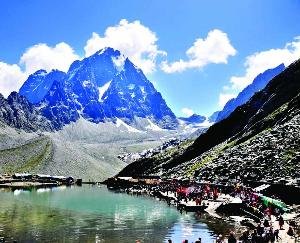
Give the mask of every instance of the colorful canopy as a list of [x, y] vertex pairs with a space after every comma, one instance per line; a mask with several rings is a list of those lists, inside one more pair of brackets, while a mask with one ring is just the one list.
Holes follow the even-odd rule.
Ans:
[[284, 211], [288, 211], [288, 209], [287, 205], [283, 202], [279, 200], [275, 199], [265, 196], [262, 195], [260, 196], [264, 204], [264, 205], [268, 206], [269, 204], [273, 205], [278, 208]]

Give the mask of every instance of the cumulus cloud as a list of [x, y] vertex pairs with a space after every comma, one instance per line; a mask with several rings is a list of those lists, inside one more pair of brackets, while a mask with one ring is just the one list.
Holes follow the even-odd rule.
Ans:
[[11, 65], [4, 62], [0, 62], [0, 91], [5, 97], [9, 95], [12, 91], [18, 91], [19, 89], [30, 74], [40, 69], [44, 69], [50, 71], [53, 69], [58, 69], [63, 71], [67, 71], [71, 63], [75, 60], [79, 59], [79, 56], [75, 54], [74, 50], [67, 44], [62, 42], [52, 47], [44, 43], [38, 44], [28, 48], [20, 58], [19, 64], [13, 64]]
[[196, 40], [190, 48], [185, 52], [189, 60], [181, 60], [170, 63], [166, 61], [162, 62], [161, 68], [164, 72], [169, 73], [180, 72], [184, 71], [188, 69], [198, 68], [202, 68], [207, 65], [212, 63], [217, 64], [223, 63], [226, 64], [229, 56], [234, 56], [237, 52], [231, 44], [229, 39], [226, 33], [217, 29], [213, 29], [215, 30], [210, 31], [205, 39], [200, 38]]
[[62, 71], [67, 71], [69, 67], [72, 62], [79, 59], [79, 56], [75, 54], [75, 53], [71, 46], [63, 42], [62, 42], [52, 47], [51, 47], [44, 43], [35, 45], [27, 49], [20, 59], [20, 64], [25, 66], [25, 73], [32, 73], [40, 69], [44, 69], [50, 71], [53, 69], [58, 69]]
[[186, 108], [182, 108], [181, 111], [184, 115], [189, 117], [193, 115], [194, 113], [194, 111], [192, 109], [188, 108], [184, 107]]
[[0, 62], [0, 93], [6, 97], [13, 91], [18, 91], [26, 77], [18, 65], [14, 64], [12, 65], [2, 62]]
[[234, 89], [241, 90], [251, 83], [256, 76], [261, 73], [268, 69], [273, 68], [283, 63], [287, 66], [300, 57], [300, 36], [293, 39], [293, 41], [288, 43], [282, 48], [272, 49], [255, 53], [247, 57], [244, 65], [246, 70], [244, 76], [233, 76], [230, 78], [231, 88]]
[[160, 55], [165, 55], [166, 53], [158, 49], [158, 47], [156, 43], [158, 39], [157, 40], [156, 34], [147, 27], [143, 25], [138, 21], [129, 22], [125, 19], [122, 19], [117, 25], [108, 27], [105, 31], [103, 37], [96, 33], [93, 33], [91, 38], [87, 42], [84, 48], [85, 52], [85, 56], [89, 56], [93, 54], [97, 51], [103, 48], [107, 47], [111, 47], [118, 50], [123, 54], [129, 58], [132, 62], [140, 68], [146, 73], [150, 73], [155, 70], [156, 62], [156, 58]]
[[285, 44], [282, 48], [271, 49], [255, 53], [247, 57], [244, 63], [245, 71], [244, 75], [240, 76], [232, 76], [229, 81], [229, 85], [224, 86], [222, 92], [219, 96], [219, 105], [221, 109], [224, 106], [228, 100], [237, 96], [237, 94], [247, 86], [252, 83], [255, 77], [266, 70], [273, 68], [283, 63], [287, 66], [300, 57], [300, 36], [294, 38], [294, 40]]

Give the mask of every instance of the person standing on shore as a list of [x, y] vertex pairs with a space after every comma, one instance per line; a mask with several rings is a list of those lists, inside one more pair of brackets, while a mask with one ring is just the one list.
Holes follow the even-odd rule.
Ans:
[[283, 230], [283, 228], [282, 228], [284, 224], [284, 221], [282, 215], [280, 215], [278, 222], [279, 220], [279, 224], [280, 230]]
[[259, 236], [263, 236], [261, 235], [264, 233], [264, 229], [261, 225], [261, 223], [259, 223], [257, 227], [257, 233]]
[[294, 236], [294, 231], [292, 227], [290, 225], [289, 228], [287, 232], [287, 236], [288, 235], [292, 237]]
[[228, 238], [228, 243], [236, 243], [237, 241], [235, 237], [234, 236], [233, 232], [231, 232]]
[[194, 242], [196, 243], [202, 243], [202, 239], [201, 238], [197, 238], [199, 239]]

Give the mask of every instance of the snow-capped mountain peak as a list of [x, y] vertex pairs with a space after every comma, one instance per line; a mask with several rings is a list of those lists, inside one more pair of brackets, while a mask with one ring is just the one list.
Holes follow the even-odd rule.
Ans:
[[133, 123], [135, 117], [145, 118], [149, 118], [153, 124], [150, 128], [166, 128], [168, 129], [177, 127], [178, 122], [174, 114], [167, 105], [159, 92], [155, 89], [153, 85], [146, 77], [141, 70], [136, 67], [132, 62], [117, 50], [107, 47], [84, 59], [75, 61], [71, 64], [67, 74], [57, 70], [47, 73], [42, 70], [30, 76], [21, 88], [20, 92], [39, 107], [42, 113], [49, 119], [59, 128], [66, 124], [76, 120], [80, 117], [96, 123], [111, 120], [120, 119], [127, 124]]

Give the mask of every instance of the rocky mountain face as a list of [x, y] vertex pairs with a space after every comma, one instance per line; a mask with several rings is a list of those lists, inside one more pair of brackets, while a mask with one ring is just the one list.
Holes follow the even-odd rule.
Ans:
[[44, 117], [41, 114], [25, 97], [20, 95], [16, 92], [12, 92], [6, 100], [0, 93], [0, 121], [12, 127], [22, 129], [26, 131], [52, 131], [53, 127], [49, 121]]
[[121, 119], [128, 124], [133, 124], [136, 117], [149, 119], [161, 128], [172, 129], [176, 128], [178, 124], [177, 120], [174, 114], [167, 105], [159, 92], [155, 89], [153, 85], [145, 76], [142, 71], [135, 66], [129, 59], [124, 57], [120, 52], [111, 48], [106, 48], [97, 52], [93, 55], [82, 60], [75, 61], [70, 67], [66, 74], [57, 70], [47, 73], [43, 70], [38, 71], [29, 77], [20, 90], [20, 93], [27, 97], [41, 112], [44, 116], [50, 120], [56, 129], [60, 129], [65, 125], [77, 120], [82, 117], [92, 122], [97, 123], [107, 121], [116, 121], [117, 118]]
[[222, 111], [219, 112], [216, 119], [214, 120], [217, 122], [222, 120], [226, 118], [239, 106], [245, 103], [257, 92], [261, 90], [267, 85], [269, 81], [284, 70], [285, 68], [284, 64], [280, 64], [280, 65], [272, 69], [269, 69], [262, 73], [257, 76], [250, 85], [249, 85], [240, 92], [237, 97], [230, 100], [226, 103]]
[[127, 175], [160, 174], [167, 176], [195, 177], [212, 181], [224, 179], [234, 179], [242, 174], [242, 180], [277, 180], [281, 177], [287, 179], [299, 177], [299, 135], [300, 129], [299, 125], [300, 103], [300, 61], [298, 60], [272, 79], [263, 90], [254, 94], [250, 100], [236, 109], [225, 119], [211, 126], [205, 133], [201, 135], [191, 144], [180, 144], [174, 151], [164, 151], [152, 157], [139, 160], [127, 166], [119, 175]]
[[199, 115], [195, 114], [194, 114], [189, 117], [180, 117], [179, 119], [187, 123], [201, 123], [205, 121], [206, 119], [206, 117], [204, 116]]
[[19, 94], [26, 97], [29, 101], [30, 102], [34, 104], [39, 103], [45, 96], [49, 91], [53, 84], [56, 80], [63, 80], [66, 78], [66, 74], [63, 72], [57, 70], [53, 70], [49, 73], [48, 74], [46, 70], [39, 70], [32, 74], [30, 75], [26, 81], [22, 86], [19, 91]]

